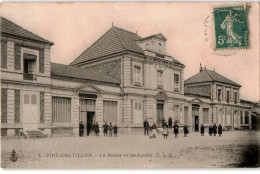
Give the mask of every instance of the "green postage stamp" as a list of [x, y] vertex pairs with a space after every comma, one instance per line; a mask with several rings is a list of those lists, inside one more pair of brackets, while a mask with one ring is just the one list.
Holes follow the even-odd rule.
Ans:
[[216, 49], [231, 48], [246, 48], [250, 46], [249, 34], [248, 19], [248, 14], [250, 6], [248, 5], [247, 4], [245, 8], [241, 5], [239, 6], [229, 6], [215, 7], [214, 10], [215, 33], [215, 41]]

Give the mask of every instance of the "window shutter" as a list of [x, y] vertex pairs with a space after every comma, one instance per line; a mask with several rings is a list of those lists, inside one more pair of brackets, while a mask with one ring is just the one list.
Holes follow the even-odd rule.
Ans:
[[40, 123], [44, 123], [45, 121], [44, 112], [45, 100], [44, 96], [44, 92], [40, 92]]
[[40, 73], [44, 73], [44, 49], [39, 49], [39, 71]]
[[14, 123], [20, 123], [20, 90], [15, 90], [15, 103], [14, 114], [15, 112], [14, 119]]
[[1, 68], [7, 68], [7, 41], [1, 41]]
[[7, 123], [7, 89], [3, 89], [2, 87], [1, 92], [1, 123]]
[[14, 46], [14, 69], [16, 70], [20, 70], [21, 68], [21, 48], [19, 44], [15, 43]]

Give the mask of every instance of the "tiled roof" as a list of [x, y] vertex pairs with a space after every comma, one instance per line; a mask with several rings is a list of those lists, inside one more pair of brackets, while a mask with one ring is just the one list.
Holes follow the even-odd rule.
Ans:
[[109, 30], [94, 43], [88, 48], [77, 58], [71, 63], [71, 65], [75, 65], [86, 61], [112, 54], [117, 53], [124, 51], [130, 51], [142, 54], [144, 54], [142, 49], [134, 42], [142, 37], [139, 37], [136, 33], [130, 32], [120, 28], [113, 26], [109, 29]]
[[51, 63], [51, 76], [54, 77], [58, 77], [56, 76], [71, 78], [75, 79], [88, 80], [102, 82], [117, 84], [119, 84], [119, 82], [96, 71], [95, 71], [88, 69], [72, 66], [68, 65], [53, 63]]
[[2, 16], [0, 20], [1, 22], [0, 29], [2, 34], [6, 34], [8, 35], [20, 37], [31, 40], [45, 43], [53, 45], [54, 43], [47, 40], [25, 29], [10, 21], [3, 17]]
[[210, 98], [211, 97], [209, 93], [206, 93], [196, 88], [190, 88], [185, 86], [184, 89], [184, 94], [186, 95], [190, 95], [204, 97]]
[[204, 70], [186, 80], [185, 81], [184, 83], [185, 85], [192, 84], [207, 82], [218, 82], [232, 85], [240, 87], [242, 86], [238, 84], [217, 73], [217, 72], [205, 69]]

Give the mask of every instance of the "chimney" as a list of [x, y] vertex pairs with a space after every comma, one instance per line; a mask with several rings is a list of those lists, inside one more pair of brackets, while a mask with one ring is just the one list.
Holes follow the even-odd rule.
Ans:
[[204, 70], [203, 69], [201, 63], [200, 64], [200, 72]]

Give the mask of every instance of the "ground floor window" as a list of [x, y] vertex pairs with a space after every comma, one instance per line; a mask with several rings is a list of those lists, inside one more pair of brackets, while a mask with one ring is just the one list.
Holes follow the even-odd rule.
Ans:
[[243, 111], [240, 111], [240, 124], [243, 124]]
[[232, 120], [231, 122], [232, 119], [231, 114], [231, 109], [226, 109], [226, 120], [225, 121], [227, 125], [231, 124]]
[[142, 101], [133, 101], [134, 105], [133, 107], [134, 107], [133, 109], [134, 123], [143, 123], [143, 114]]
[[1, 128], [1, 136], [7, 136], [7, 129], [5, 128]]
[[188, 107], [184, 107], [184, 123], [188, 123]]
[[117, 121], [117, 102], [115, 101], [103, 101], [103, 108], [104, 122], [112, 123], [116, 123]]
[[52, 97], [52, 122], [55, 123], [71, 123], [71, 98], [57, 97]]
[[247, 111], [245, 111], [245, 124], [249, 124], [249, 112]]
[[178, 123], [179, 119], [179, 105], [174, 105], [174, 113], [175, 121], [177, 121]]
[[209, 123], [209, 109], [207, 108], [203, 108], [203, 123]]

